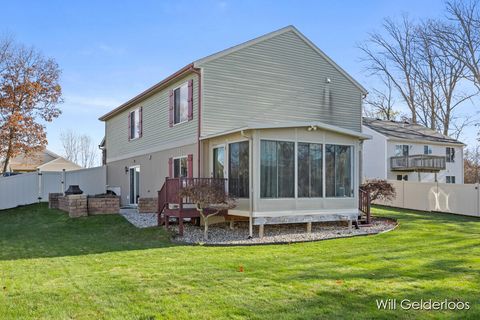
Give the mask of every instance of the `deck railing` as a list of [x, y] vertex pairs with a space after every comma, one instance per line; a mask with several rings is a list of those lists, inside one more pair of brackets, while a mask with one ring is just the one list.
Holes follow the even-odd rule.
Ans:
[[446, 169], [446, 158], [442, 156], [424, 155], [411, 155], [409, 156], [398, 156], [390, 158], [390, 164], [391, 170], [396, 171], [416, 171], [431, 172], [435, 172]]
[[188, 204], [192, 204], [191, 199], [185, 198], [180, 197], [180, 192], [183, 188], [193, 186], [200, 186], [204, 185], [217, 187], [225, 193], [227, 189], [227, 179], [213, 178], [187, 178], [183, 177], [181, 178], [166, 178], [164, 184], [161, 189], [158, 193], [158, 207], [159, 213], [169, 204], [179, 205]]
[[360, 188], [359, 191], [359, 210], [366, 215], [366, 224], [370, 224], [371, 222], [371, 207], [370, 202], [371, 204], [370, 198], [370, 194], [366, 191]]

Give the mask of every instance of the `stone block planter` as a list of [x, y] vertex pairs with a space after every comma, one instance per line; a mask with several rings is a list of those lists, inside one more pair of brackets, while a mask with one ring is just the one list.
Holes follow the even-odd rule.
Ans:
[[153, 198], [139, 198], [138, 203], [138, 212], [141, 213], [156, 213], [157, 211], [157, 198], [155, 197], [151, 197]]
[[116, 196], [106, 195], [91, 196], [83, 195], [64, 195], [60, 193], [51, 193], [49, 196], [49, 208], [55, 208], [66, 212], [73, 218], [91, 215], [106, 214], [118, 214], [120, 209], [120, 198]]

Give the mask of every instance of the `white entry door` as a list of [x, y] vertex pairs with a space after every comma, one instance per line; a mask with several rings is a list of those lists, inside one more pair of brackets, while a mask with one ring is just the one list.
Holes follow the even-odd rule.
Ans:
[[129, 170], [129, 184], [130, 188], [129, 199], [129, 203], [132, 205], [136, 205], [138, 204], [140, 179], [140, 169], [139, 165], [134, 167], [130, 167]]

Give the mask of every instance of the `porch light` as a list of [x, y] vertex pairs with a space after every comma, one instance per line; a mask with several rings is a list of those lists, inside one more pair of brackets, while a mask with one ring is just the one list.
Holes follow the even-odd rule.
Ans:
[[126, 165], [125, 168], [125, 174], [128, 174], [129, 169]]
[[317, 131], [318, 127], [316, 125], [312, 125], [306, 130], [311, 131]]

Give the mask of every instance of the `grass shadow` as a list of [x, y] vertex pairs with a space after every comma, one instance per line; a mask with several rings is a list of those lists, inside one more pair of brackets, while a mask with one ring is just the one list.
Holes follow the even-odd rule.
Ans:
[[119, 215], [99, 215], [72, 219], [64, 212], [48, 208], [47, 204], [42, 203], [1, 211], [0, 216], [0, 260], [10, 260], [36, 258], [84, 255], [116, 251], [135, 250], [175, 246], [170, 242], [168, 233], [162, 228], [156, 228], [138, 229], [132, 225]]

